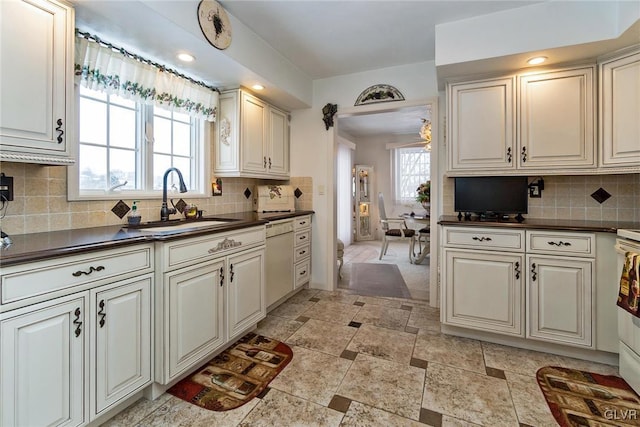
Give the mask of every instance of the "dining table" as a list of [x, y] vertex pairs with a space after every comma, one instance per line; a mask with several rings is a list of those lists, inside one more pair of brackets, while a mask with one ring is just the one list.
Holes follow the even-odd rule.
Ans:
[[411, 212], [413, 213], [405, 213], [400, 216], [407, 222], [407, 227], [415, 230], [419, 249], [418, 254], [412, 254], [412, 263], [419, 264], [425, 259], [430, 252], [430, 221], [431, 217], [427, 214], [418, 214]]

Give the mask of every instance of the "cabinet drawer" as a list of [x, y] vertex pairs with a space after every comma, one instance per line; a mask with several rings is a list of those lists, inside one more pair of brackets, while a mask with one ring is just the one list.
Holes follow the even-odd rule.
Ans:
[[233, 232], [219, 233], [196, 238], [179, 240], [175, 242], [163, 244], [163, 258], [165, 271], [171, 269], [192, 264], [225, 255], [229, 253], [248, 248], [254, 245], [264, 244], [266, 238], [264, 226], [260, 226]]
[[475, 227], [471, 228], [453, 227], [445, 227], [444, 232], [444, 245], [450, 247], [473, 248], [490, 248], [509, 251], [519, 251], [524, 250], [524, 246], [525, 234], [524, 230], [509, 230]]
[[311, 226], [311, 215], [305, 215], [307, 216], [296, 217], [294, 221], [294, 230], [298, 230], [308, 228]]
[[310, 278], [311, 268], [311, 259], [306, 259], [306, 260], [296, 264], [294, 272], [295, 278], [295, 286], [296, 288], [308, 282]]
[[311, 253], [311, 249], [310, 244], [304, 244], [306, 245], [296, 247], [294, 250], [294, 263], [297, 263], [305, 258], [309, 257]]
[[296, 248], [302, 245], [304, 245], [310, 243], [311, 239], [311, 230], [307, 230], [305, 231], [300, 231], [295, 233], [294, 240], [294, 245]]
[[585, 256], [595, 256], [595, 234], [591, 233], [571, 232], [535, 231], [527, 231], [527, 247], [526, 251], [532, 253], [554, 253], [566, 255]]
[[153, 268], [152, 248], [149, 244], [143, 247], [137, 246], [124, 249], [93, 252], [89, 254], [66, 257], [4, 268], [1, 278], [1, 303], [5, 304], [31, 297], [125, 274], [140, 272]]

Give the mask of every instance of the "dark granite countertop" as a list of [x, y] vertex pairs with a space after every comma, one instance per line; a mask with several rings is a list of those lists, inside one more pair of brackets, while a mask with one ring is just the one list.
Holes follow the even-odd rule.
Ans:
[[498, 219], [458, 219], [458, 217], [453, 215], [446, 215], [439, 218], [438, 224], [444, 225], [463, 226], [492, 227], [505, 227], [525, 229], [540, 229], [572, 231], [607, 232], [612, 233], [616, 233], [618, 229], [640, 229], [640, 223], [636, 222], [608, 221], [571, 220], [563, 219], [525, 218], [523, 222], [519, 222], [514, 218], [510, 218], [506, 220]]
[[7, 248], [0, 250], [0, 266], [6, 266], [51, 258], [59, 257], [91, 251], [109, 249], [122, 246], [148, 242], [173, 240], [201, 235], [218, 233], [265, 224], [270, 220], [284, 219], [299, 216], [313, 214], [312, 210], [291, 212], [266, 213], [244, 212], [206, 216], [202, 220], [223, 219], [230, 219], [229, 223], [210, 228], [188, 229], [159, 235], [150, 233], [143, 228], [129, 228], [123, 225], [75, 229], [17, 235], [11, 235], [12, 244]]

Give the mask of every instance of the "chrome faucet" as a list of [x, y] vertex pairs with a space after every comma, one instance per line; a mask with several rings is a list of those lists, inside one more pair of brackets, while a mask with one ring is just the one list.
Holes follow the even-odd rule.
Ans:
[[183, 179], [181, 172], [175, 167], [170, 167], [172, 168], [167, 169], [163, 177], [163, 197], [161, 211], [161, 221], [169, 221], [169, 215], [178, 213], [175, 207], [169, 208], [167, 204], [167, 179], [168, 175], [171, 171], [175, 171], [177, 174], [179, 179], [180, 193], [184, 193], [188, 191]]

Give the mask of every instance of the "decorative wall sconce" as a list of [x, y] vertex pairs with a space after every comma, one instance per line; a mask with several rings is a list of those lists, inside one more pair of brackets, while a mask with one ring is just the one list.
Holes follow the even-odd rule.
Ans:
[[334, 125], [333, 116], [336, 114], [337, 110], [337, 104], [333, 104], [329, 103], [324, 106], [322, 110], [323, 114], [323, 120], [325, 124], [326, 130], [327, 130]]

